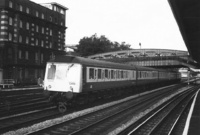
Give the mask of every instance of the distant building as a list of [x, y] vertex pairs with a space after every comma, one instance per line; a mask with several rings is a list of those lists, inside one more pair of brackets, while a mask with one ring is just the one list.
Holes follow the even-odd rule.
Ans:
[[77, 48], [77, 45], [75, 44], [71, 44], [69, 45], [65, 45], [66, 56], [67, 55], [80, 56], [80, 54], [76, 52]]
[[65, 45], [65, 48], [66, 52], [74, 52], [74, 50], [77, 50], [77, 45], [73, 45], [75, 44], [71, 45]]
[[44, 75], [45, 65], [48, 60], [56, 55], [60, 55], [65, 54], [65, 31], [67, 27], [65, 26], [66, 16], [65, 18], [67, 8], [57, 3], [50, 3], [41, 5], [33, 2], [29, 0], [1, 0], [0, 3], [0, 82], [4, 79], [13, 79], [18, 82], [28, 83], [37, 82], [37, 78], [39, 77], [43, 78]]

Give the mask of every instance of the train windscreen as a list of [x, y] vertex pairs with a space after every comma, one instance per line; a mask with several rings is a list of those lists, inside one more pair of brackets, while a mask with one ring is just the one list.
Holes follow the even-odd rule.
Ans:
[[51, 64], [53, 65], [49, 66], [51, 67], [49, 68], [48, 69], [47, 79], [54, 79], [55, 77], [56, 69], [56, 65]]

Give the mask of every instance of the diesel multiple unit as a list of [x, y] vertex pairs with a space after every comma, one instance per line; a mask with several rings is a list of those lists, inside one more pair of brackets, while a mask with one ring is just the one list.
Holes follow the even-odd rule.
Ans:
[[[135, 86], [137, 87], [142, 86], [148, 86], [162, 84], [170, 82], [175, 82], [180, 80], [180, 74], [177, 72], [168, 71], [164, 70], [150, 68], [137, 66], [132, 66], [121, 64], [102, 61], [72, 56], [59, 56], [54, 59], [49, 61], [46, 66], [46, 71], [44, 81], [44, 85], [45, 93], [47, 94], [52, 98], [56, 98], [58, 102], [64, 102], [65, 105], [69, 102], [73, 101], [77, 96], [84, 95], [90, 95], [95, 93], [109, 91], [113, 91], [118, 88], [130, 87]], [[134, 87], [132, 90], [134, 91]]]

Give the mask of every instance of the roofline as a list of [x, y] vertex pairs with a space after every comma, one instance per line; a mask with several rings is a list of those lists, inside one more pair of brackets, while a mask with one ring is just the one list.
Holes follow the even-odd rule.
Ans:
[[112, 68], [110, 67], [118, 69], [125, 68], [128, 70], [137, 70], [135, 69], [142, 71], [154, 71], [152, 70], [159, 71], [157, 70], [161, 71], [158, 69], [146, 67], [137, 66], [137, 65], [132, 66], [120, 63], [111, 62], [98, 60], [90, 59], [82, 57], [67, 55], [65, 56], [56, 56], [55, 59], [52, 59], [47, 62], [48, 63], [58, 63], [56, 62], [60, 63], [64, 62], [64, 63], [68, 62], [73, 63], [80, 63], [84, 65], [92, 66], [96, 66], [106, 68]]
[[59, 6], [66, 10], [68, 10], [68, 8], [62, 5], [55, 2], [51, 2], [50, 4], [58, 5]]

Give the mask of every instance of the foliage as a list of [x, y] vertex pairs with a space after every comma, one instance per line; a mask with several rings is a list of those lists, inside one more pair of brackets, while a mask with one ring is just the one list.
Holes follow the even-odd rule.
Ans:
[[86, 37], [82, 38], [79, 42], [79, 45], [77, 45], [77, 50], [75, 50], [75, 52], [80, 54], [82, 56], [87, 56], [95, 54], [103, 53], [107, 52], [123, 50], [127, 50], [130, 49], [130, 45], [125, 43], [126, 42], [122, 42], [121, 44], [117, 42], [112, 42], [107, 38], [103, 35], [102, 35], [99, 37], [98, 38], [96, 34], [95, 34], [90, 37]]

